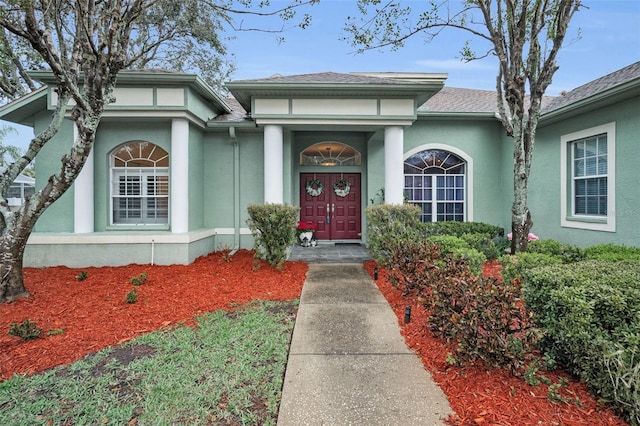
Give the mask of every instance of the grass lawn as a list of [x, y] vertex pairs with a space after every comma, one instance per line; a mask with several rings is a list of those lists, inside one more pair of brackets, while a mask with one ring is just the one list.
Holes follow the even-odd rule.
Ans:
[[141, 336], [123, 345], [107, 348], [72, 364], [56, 368], [28, 377], [18, 376], [0, 383], [0, 425], [133, 425], [173, 425], [178, 424], [201, 425], [275, 425], [289, 346], [297, 309], [297, 301], [283, 302], [254, 302], [232, 311], [220, 310], [197, 317], [196, 327], [179, 326]]

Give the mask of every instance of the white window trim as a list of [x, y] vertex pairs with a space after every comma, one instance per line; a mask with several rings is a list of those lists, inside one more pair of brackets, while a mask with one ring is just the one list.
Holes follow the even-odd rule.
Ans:
[[[147, 187], [145, 178], [151, 176], [160, 176], [169, 177], [169, 167], [111, 167], [111, 182], [110, 211], [110, 225], [116, 227], [124, 227], [128, 226], [143, 227], [150, 227], [165, 226], [169, 223], [170, 213], [170, 199], [169, 194], [153, 197], [146, 193]], [[140, 182], [142, 192], [138, 197], [145, 201], [150, 198], [166, 198], [168, 205], [166, 222], [145, 222], [142, 216], [138, 222], [115, 222], [113, 213], [115, 200], [121, 197], [119, 194], [114, 194], [114, 186], [118, 184], [118, 178], [121, 176], [139, 176], [143, 178]], [[145, 211], [144, 207], [141, 211]]]
[[404, 155], [403, 162], [413, 155], [419, 152], [427, 150], [444, 150], [452, 153], [463, 159], [466, 163], [466, 168], [465, 172], [466, 176], [465, 189], [465, 221], [469, 222], [473, 222], [473, 215], [474, 173], [473, 158], [460, 149], [450, 145], [438, 143], [429, 143], [414, 148], [406, 152]]
[[[616, 232], [615, 195], [615, 159], [616, 145], [615, 122], [605, 124], [561, 136], [560, 151], [560, 177], [561, 227], [610, 232]], [[575, 141], [604, 133], [607, 133], [607, 216], [577, 216], [572, 213], [572, 202], [568, 202], [568, 196], [573, 197], [573, 180], [571, 174], [571, 168], [567, 167], [569, 151], [569, 146]]]

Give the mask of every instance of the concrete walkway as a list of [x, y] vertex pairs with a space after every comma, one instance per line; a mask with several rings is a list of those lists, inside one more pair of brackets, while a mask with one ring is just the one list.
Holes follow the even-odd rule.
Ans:
[[290, 350], [277, 426], [328, 425], [444, 425], [443, 420], [452, 412], [444, 394], [434, 383], [417, 356], [407, 348], [401, 336], [397, 318], [384, 297], [365, 271], [361, 263], [311, 263], [303, 289]]

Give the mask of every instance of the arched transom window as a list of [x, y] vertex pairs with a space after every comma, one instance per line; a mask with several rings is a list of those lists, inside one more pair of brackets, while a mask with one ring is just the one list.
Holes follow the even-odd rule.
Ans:
[[111, 153], [111, 190], [112, 212], [112, 224], [168, 224], [169, 188], [169, 156], [166, 151], [153, 143], [142, 141], [132, 141], [122, 145]]
[[361, 165], [361, 154], [357, 150], [350, 146], [340, 142], [328, 141], [314, 144], [303, 151], [300, 155], [300, 165], [305, 166], [357, 166]]
[[421, 207], [421, 218], [423, 222], [448, 221], [465, 221], [465, 181], [466, 165], [465, 161], [453, 153], [443, 150], [434, 150], [420, 151], [406, 159], [404, 163], [405, 186], [404, 193], [409, 202]]

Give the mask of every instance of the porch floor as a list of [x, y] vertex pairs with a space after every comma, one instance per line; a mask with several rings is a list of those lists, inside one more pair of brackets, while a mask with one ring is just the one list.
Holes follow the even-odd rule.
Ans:
[[372, 259], [371, 255], [366, 247], [358, 242], [348, 243], [319, 242], [315, 247], [304, 247], [297, 245], [293, 247], [289, 260], [294, 260], [312, 263], [362, 263]]

